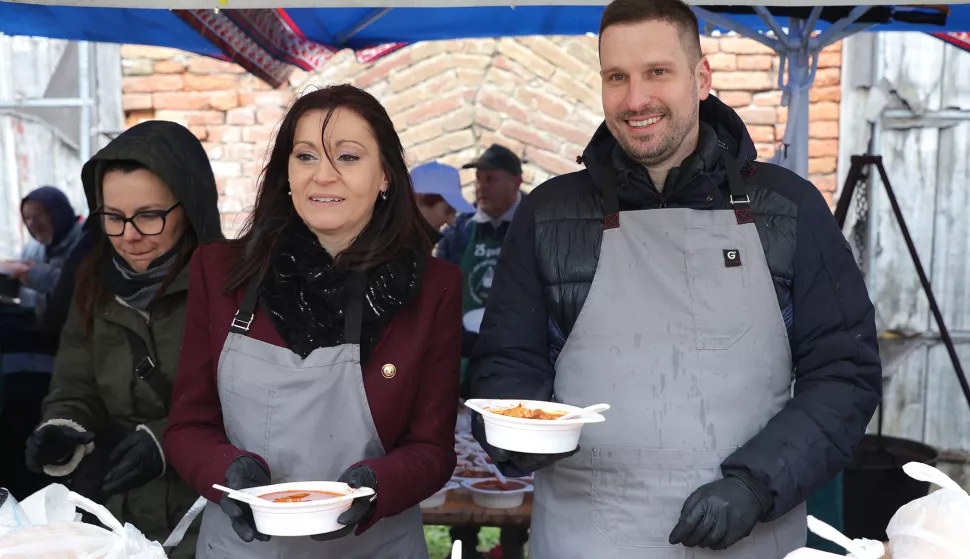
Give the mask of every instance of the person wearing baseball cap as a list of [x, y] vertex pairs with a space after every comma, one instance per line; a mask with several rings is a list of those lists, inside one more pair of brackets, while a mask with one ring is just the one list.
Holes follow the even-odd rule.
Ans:
[[[454, 225], [456, 214], [461, 213], [474, 213], [475, 209], [463, 196], [461, 192], [461, 183], [458, 169], [438, 162], [429, 162], [416, 167], [411, 171], [410, 175], [418, 208], [424, 218], [436, 231], [447, 225]], [[432, 241], [436, 243], [440, 239], [440, 235]]]

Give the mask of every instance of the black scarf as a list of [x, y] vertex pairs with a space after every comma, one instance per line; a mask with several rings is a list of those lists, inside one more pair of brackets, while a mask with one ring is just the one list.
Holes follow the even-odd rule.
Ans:
[[163, 283], [178, 262], [178, 257], [185, 241], [185, 237], [166, 253], [152, 262], [144, 272], [136, 272], [112, 249], [109, 258], [105, 258], [102, 267], [102, 271], [106, 289], [126, 303], [130, 307], [147, 312], [155, 299]]
[[[260, 287], [259, 301], [271, 318], [278, 332], [294, 352], [305, 358], [316, 348], [337, 346], [344, 343], [344, 318], [348, 295], [348, 274], [336, 268], [332, 257], [321, 245], [313, 233], [301, 222], [294, 222], [283, 233], [274, 246], [269, 264], [269, 270]], [[399, 254], [394, 260], [367, 272], [361, 334], [362, 363], [378, 339], [383, 328], [399, 310], [412, 301], [418, 290], [426, 261], [407, 250]]]

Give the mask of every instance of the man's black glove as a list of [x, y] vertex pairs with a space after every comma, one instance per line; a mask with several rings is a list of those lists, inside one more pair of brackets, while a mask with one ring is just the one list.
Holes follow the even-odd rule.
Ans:
[[109, 460], [113, 466], [104, 478], [102, 489], [105, 496], [127, 491], [140, 487], [157, 478], [163, 474], [165, 465], [161, 450], [153, 437], [148, 432], [139, 429], [126, 436], [111, 453]]
[[484, 427], [484, 421], [481, 414], [473, 412], [472, 427], [473, 435], [503, 474], [508, 477], [524, 477], [538, 470], [548, 467], [562, 459], [567, 458], [579, 452], [580, 446], [570, 452], [555, 454], [537, 454], [516, 452], [494, 447], [487, 443]]
[[727, 477], [702, 486], [689, 496], [682, 509], [680, 520], [669, 535], [669, 543], [673, 545], [682, 544], [687, 547], [701, 547], [716, 550], [724, 550], [750, 534], [759, 521], [763, 518], [769, 507], [762, 496], [744, 479], [729, 474]]
[[[373, 496], [355, 498], [350, 508], [338, 517], [337, 522], [346, 527], [326, 534], [311, 535], [311, 539], [318, 541], [327, 541], [341, 538], [353, 533], [357, 523], [363, 520], [371, 510]], [[368, 487], [377, 491], [377, 480], [373, 471], [367, 466], [357, 466], [348, 470], [338, 478], [338, 482], [346, 483], [352, 488]]]
[[94, 432], [80, 431], [65, 425], [48, 424], [39, 428], [32, 433], [26, 442], [25, 461], [29, 470], [36, 473], [43, 473], [43, 467], [53, 465], [60, 466], [70, 462], [76, 450], [77, 446], [89, 444], [95, 440]]
[[[225, 476], [225, 484], [228, 488], [239, 490], [267, 485], [271, 483], [270, 473], [261, 461], [251, 456], [245, 455], [236, 458], [228, 467]], [[250, 505], [233, 499], [224, 494], [220, 501], [220, 508], [230, 518], [233, 529], [244, 542], [252, 542], [254, 539], [265, 542], [270, 540], [270, 536], [260, 533], [256, 529], [252, 511]]]

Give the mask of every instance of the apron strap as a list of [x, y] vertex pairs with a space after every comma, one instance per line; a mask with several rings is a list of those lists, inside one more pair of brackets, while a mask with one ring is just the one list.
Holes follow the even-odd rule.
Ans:
[[234, 333], [244, 335], [249, 329], [254, 319], [261, 274], [252, 277], [247, 284], [241, 303], [231, 323], [230, 331]]
[[727, 151], [722, 149], [722, 160], [726, 167], [728, 183], [730, 194], [729, 199], [735, 213], [738, 225], [754, 223], [753, 213], [750, 206], [750, 199], [745, 190], [739, 164]]
[[359, 344], [361, 339], [361, 333], [363, 313], [363, 309], [365, 298], [366, 277], [364, 272], [354, 272], [348, 278], [348, 297], [347, 306], [345, 311], [344, 330], [344, 343], [351, 344]]
[[620, 224], [619, 219], [619, 202], [615, 180], [615, 172], [611, 165], [606, 165], [604, 169], [603, 203], [604, 217], [604, 229], [612, 229], [619, 228]]
[[146, 343], [138, 334], [131, 330], [124, 328], [133, 358], [133, 370], [135, 375], [149, 386], [152, 391], [163, 401], [166, 412], [170, 410], [173, 388], [171, 383], [162, 375], [151, 356]]

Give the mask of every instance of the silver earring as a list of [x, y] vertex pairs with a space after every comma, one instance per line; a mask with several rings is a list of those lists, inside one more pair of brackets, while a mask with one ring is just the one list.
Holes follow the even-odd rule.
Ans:
[[292, 191], [288, 191], [288, 195], [291, 196], [292, 196]]
[[385, 201], [387, 200], [388, 196], [388, 194], [386, 190], [385, 191], [381, 191], [381, 199]]

